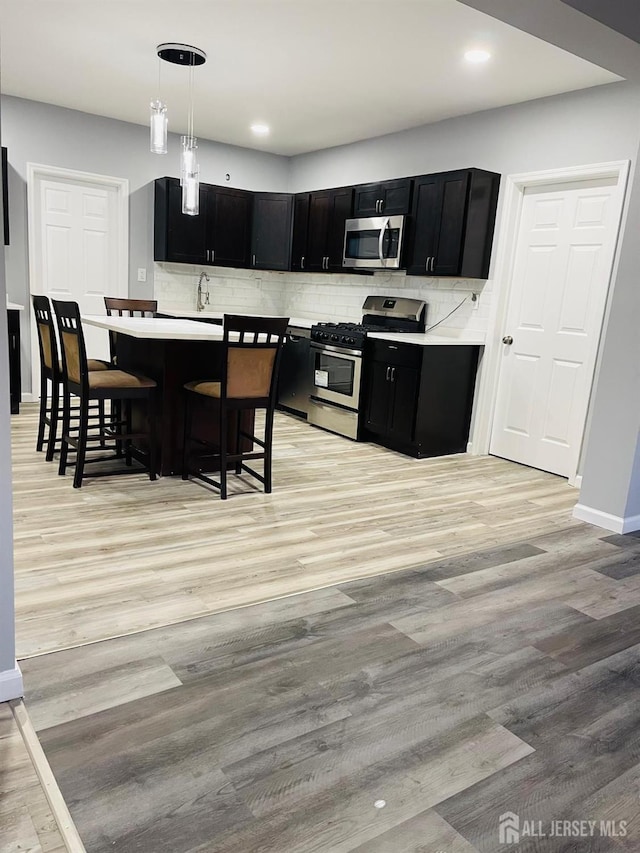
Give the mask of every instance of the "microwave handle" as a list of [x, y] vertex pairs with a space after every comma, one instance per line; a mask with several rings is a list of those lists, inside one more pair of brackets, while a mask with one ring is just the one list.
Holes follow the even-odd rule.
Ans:
[[390, 220], [388, 216], [384, 222], [380, 229], [380, 233], [378, 247], [379, 260], [382, 264], [384, 262], [383, 255], [383, 245], [385, 232], [389, 225]]

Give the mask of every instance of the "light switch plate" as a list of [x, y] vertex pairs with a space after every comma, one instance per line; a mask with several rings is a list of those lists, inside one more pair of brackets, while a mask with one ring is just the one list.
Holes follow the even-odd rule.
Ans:
[[138, 282], [146, 282], [147, 278], [147, 272], [146, 268], [138, 268], [137, 274], [137, 278]]

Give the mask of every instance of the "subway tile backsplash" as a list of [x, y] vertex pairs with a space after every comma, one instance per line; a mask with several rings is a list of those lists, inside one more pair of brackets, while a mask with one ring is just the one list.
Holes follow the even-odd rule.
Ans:
[[[244, 270], [227, 268], [156, 263], [154, 269], [154, 291], [160, 310], [196, 310], [197, 281], [202, 270], [206, 271], [210, 278], [208, 285], [210, 297], [208, 309], [214, 311], [280, 314], [293, 317], [339, 321], [360, 321], [362, 314], [362, 305], [366, 295], [394, 295], [424, 299], [428, 305], [427, 326], [439, 323], [448, 329], [486, 332], [489, 318], [492, 290], [490, 281], [409, 277], [400, 272], [383, 272], [365, 276], [356, 274], [322, 274]], [[478, 308], [473, 308], [472, 293], [478, 294]]]

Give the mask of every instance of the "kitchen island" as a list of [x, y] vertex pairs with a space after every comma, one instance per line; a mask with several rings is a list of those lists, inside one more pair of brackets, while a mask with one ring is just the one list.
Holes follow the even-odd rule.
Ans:
[[[157, 412], [159, 420], [156, 431], [158, 438], [158, 473], [165, 475], [180, 474], [182, 470], [184, 383], [199, 379], [217, 379], [221, 374], [223, 326], [184, 319], [90, 315], [82, 317], [83, 323], [108, 330], [116, 335], [116, 356], [118, 369], [141, 373], [156, 381], [158, 388]], [[210, 417], [195, 423], [200, 438], [215, 440], [217, 427], [214, 419]], [[235, 422], [230, 420], [228, 440], [233, 448], [235, 440]], [[243, 412], [243, 424], [250, 429], [252, 425], [252, 412]], [[144, 407], [134, 409], [134, 420], [144, 417]]]

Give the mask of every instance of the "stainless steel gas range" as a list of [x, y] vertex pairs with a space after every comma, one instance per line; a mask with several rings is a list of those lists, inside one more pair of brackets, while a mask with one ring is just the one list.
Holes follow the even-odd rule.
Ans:
[[426, 305], [423, 301], [389, 296], [368, 296], [363, 305], [363, 315], [361, 323], [318, 323], [311, 328], [311, 394], [309, 403], [308, 422], [352, 439], [357, 440], [359, 431], [359, 416], [362, 404], [363, 351], [367, 332], [424, 332], [426, 319]]

